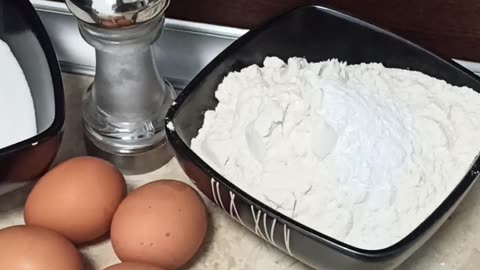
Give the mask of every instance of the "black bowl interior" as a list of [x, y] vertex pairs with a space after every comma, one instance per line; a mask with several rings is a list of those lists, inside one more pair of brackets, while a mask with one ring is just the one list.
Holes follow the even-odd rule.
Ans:
[[217, 179], [221, 179], [226, 186], [258, 205], [260, 209], [268, 211], [281, 220], [287, 222], [332, 246], [336, 246], [353, 254], [374, 258], [380, 256], [388, 256], [411, 246], [416, 239], [440, 222], [447, 212], [452, 209], [476, 179], [474, 168], [478, 169], [479, 161], [475, 161], [472, 169], [445, 200], [417, 229], [398, 243], [381, 251], [364, 250], [349, 246], [305, 227], [273, 210], [253, 198], [222, 177], [204, 162], [189, 148], [192, 138], [196, 137], [203, 124], [205, 111], [214, 109], [218, 102], [214, 95], [218, 86], [229, 72], [236, 71], [253, 64], [261, 65], [266, 56], [277, 56], [286, 61], [289, 57], [304, 57], [311, 62], [337, 58], [350, 64], [378, 62], [387, 67], [415, 70], [446, 81], [451, 84], [471, 87], [476, 91], [480, 91], [480, 81], [474, 74], [451, 60], [441, 57], [383, 29], [345, 14], [323, 7], [311, 6], [298, 9], [277, 18], [258, 29], [251, 31], [239, 39], [216, 58], [193, 80], [179, 96], [167, 114], [166, 121], [172, 121], [175, 128], [166, 132], [175, 150]]
[[0, 154], [7, 151], [21, 147], [24, 145], [34, 143], [43, 137], [50, 134], [58, 133], [63, 125], [63, 89], [57, 61], [54, 52], [47, 34], [37, 14], [28, 0], [0, 0], [0, 39], [7, 43], [22, 68], [31, 92], [35, 108], [37, 127], [37, 136], [0, 150]]

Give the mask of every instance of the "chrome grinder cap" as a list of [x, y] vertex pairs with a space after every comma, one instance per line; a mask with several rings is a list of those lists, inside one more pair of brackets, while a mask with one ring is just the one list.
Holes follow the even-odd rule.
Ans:
[[120, 28], [132, 26], [148, 21], [165, 12], [169, 5], [170, 0], [66, 0], [65, 2], [70, 10], [80, 21], [103, 28]]

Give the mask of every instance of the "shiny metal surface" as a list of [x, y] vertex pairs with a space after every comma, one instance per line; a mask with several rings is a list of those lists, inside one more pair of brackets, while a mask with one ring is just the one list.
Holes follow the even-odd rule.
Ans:
[[83, 22], [104, 28], [123, 28], [132, 26], [149, 21], [161, 14], [169, 7], [170, 0], [65, 0], [67, 6], [76, 17]]
[[[166, 18], [165, 23], [165, 28], [160, 38], [154, 45], [155, 60], [163, 76], [177, 89], [183, 89], [194, 76], [216, 56], [240, 36], [248, 30], [235, 28], [177, 20]], [[62, 70], [66, 72], [93, 76], [95, 71], [95, 50], [80, 36], [77, 19], [71, 14], [64, 3], [41, 0], [31, 0], [38, 12], [53, 42]]]

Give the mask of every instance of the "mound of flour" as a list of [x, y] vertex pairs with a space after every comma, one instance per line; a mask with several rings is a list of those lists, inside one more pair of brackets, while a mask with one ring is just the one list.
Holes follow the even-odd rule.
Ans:
[[206, 112], [204, 124], [191, 144], [194, 151], [216, 170], [239, 187], [268, 205], [308, 226], [334, 238], [363, 249], [381, 249], [398, 242], [423, 221], [446, 197], [464, 176], [475, 159], [480, 147], [480, 95], [467, 87], [456, 87], [418, 72], [387, 68], [379, 64], [348, 65], [335, 60], [311, 64], [301, 58], [290, 58], [287, 64], [275, 57], [265, 59], [264, 68], [254, 65], [228, 75], [218, 89], [216, 96], [219, 102], [215, 110]]
[[9, 47], [4, 41], [0, 40], [0, 130], [0, 149], [32, 137], [37, 134], [36, 120], [34, 106], [30, 90], [25, 77], [21, 68]]

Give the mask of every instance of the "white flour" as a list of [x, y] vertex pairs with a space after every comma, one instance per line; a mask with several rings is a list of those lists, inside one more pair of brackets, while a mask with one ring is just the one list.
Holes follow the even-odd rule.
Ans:
[[423, 221], [446, 197], [463, 177], [474, 160], [480, 148], [480, 95], [467, 87], [456, 87], [418, 72], [386, 68], [379, 64], [346, 65], [335, 60], [318, 63], [308, 63], [302, 58], [289, 58], [288, 65], [277, 58], [266, 58], [263, 69], [255, 65], [227, 76], [216, 93], [219, 103], [215, 111], [205, 112], [205, 123], [192, 143], [193, 150], [216, 170], [245, 191], [277, 210], [318, 231], [354, 246], [366, 249], [381, 249], [398, 242]]
[[0, 39], [0, 130], [0, 149], [32, 137], [37, 134], [36, 121], [33, 102], [30, 90], [22, 70], [7, 44]]

